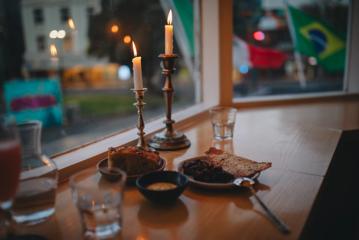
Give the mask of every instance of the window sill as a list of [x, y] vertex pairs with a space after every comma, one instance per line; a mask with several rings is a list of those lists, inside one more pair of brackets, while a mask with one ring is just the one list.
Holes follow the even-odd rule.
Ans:
[[308, 103], [323, 102], [343, 100], [358, 99], [359, 95], [358, 93], [347, 93], [343, 91], [334, 91], [336, 92], [315, 93], [297, 94], [293, 94], [273, 96], [256, 97], [238, 98], [233, 99], [233, 106], [237, 108], [250, 108], [281, 105], [299, 104]]

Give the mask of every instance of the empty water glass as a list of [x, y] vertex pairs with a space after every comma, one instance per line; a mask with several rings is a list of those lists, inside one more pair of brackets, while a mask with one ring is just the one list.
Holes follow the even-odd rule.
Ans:
[[237, 110], [235, 108], [225, 107], [215, 107], [211, 109], [210, 110], [210, 116], [213, 129], [213, 134], [215, 139], [219, 140], [223, 140], [232, 139], [233, 137], [233, 133], [236, 117]]
[[104, 179], [96, 169], [90, 169], [82, 171], [74, 175], [70, 179], [70, 184], [72, 191], [73, 200], [77, 207], [81, 216], [82, 223], [84, 230], [85, 239], [105, 239], [115, 237], [119, 234], [122, 229], [122, 211], [123, 197], [126, 178], [126, 173], [116, 168], [112, 168], [111, 171], [117, 172], [117, 178], [111, 180], [111, 181]]

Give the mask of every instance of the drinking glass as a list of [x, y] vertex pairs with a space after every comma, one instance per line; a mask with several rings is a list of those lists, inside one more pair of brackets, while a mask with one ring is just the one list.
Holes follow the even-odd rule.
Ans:
[[[20, 142], [19, 141], [16, 127], [15, 120], [12, 118], [0, 115], [0, 210], [5, 211], [9, 211], [12, 205], [12, 201], [15, 195], [18, 185], [20, 172], [21, 158]], [[7, 231], [9, 223], [6, 218], [2, 219], [0, 217], [0, 238], [7, 236]], [[5, 217], [6, 214], [0, 214]]]
[[235, 108], [225, 107], [215, 107], [211, 109], [210, 110], [210, 116], [213, 129], [213, 135], [215, 139], [220, 140], [232, 139], [233, 137], [233, 133], [236, 117], [237, 110]]
[[33, 225], [44, 221], [54, 214], [55, 210], [55, 203], [57, 183], [57, 168], [54, 162], [46, 156], [42, 154], [41, 147], [41, 122], [37, 121], [29, 121], [17, 125], [21, 142], [22, 154], [22, 168], [19, 186], [13, 202], [13, 206], [11, 210], [12, 217], [17, 223], [29, 225]]
[[74, 175], [70, 178], [70, 185], [72, 190], [73, 200], [79, 211], [84, 229], [84, 234], [86, 239], [104, 239], [118, 236], [122, 228], [122, 209], [124, 190], [126, 178], [126, 173], [121, 170], [116, 168], [112, 168], [111, 171], [116, 173], [118, 177], [111, 181], [104, 179], [96, 169], [88, 169], [80, 172]]

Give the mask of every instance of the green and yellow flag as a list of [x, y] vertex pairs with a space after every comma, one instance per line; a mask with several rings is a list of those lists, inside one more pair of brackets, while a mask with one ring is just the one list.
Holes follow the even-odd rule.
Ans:
[[295, 49], [299, 52], [307, 56], [311, 56], [315, 57], [320, 65], [326, 70], [331, 72], [344, 70], [345, 64], [345, 36], [337, 32], [331, 27], [317, 19], [291, 6], [288, 6], [289, 25], [294, 42]]

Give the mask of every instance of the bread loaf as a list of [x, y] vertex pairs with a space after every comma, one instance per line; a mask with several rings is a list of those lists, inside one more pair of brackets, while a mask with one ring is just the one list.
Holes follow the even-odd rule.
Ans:
[[206, 153], [208, 159], [213, 165], [222, 167], [223, 170], [231, 174], [236, 177], [249, 177], [255, 174], [271, 167], [272, 164], [269, 162], [257, 162], [238, 156], [231, 154], [215, 148], [211, 147]]

